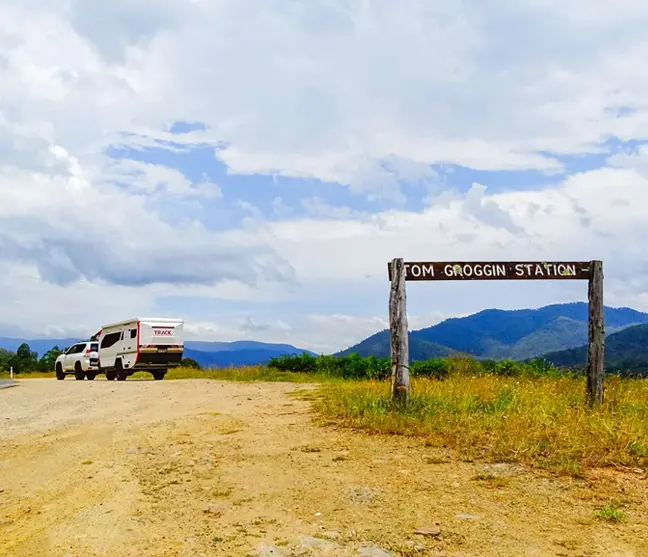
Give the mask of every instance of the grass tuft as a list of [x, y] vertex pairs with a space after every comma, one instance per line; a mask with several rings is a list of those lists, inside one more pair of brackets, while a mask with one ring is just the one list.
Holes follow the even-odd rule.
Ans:
[[623, 512], [620, 506], [609, 504], [595, 511], [595, 515], [602, 520], [609, 522], [615, 523], [620, 522], [623, 518]]

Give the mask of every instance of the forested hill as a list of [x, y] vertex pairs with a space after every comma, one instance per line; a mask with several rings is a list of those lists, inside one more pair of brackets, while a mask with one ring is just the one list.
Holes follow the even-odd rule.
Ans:
[[[449, 319], [432, 327], [410, 332], [410, 358], [414, 360], [445, 356], [455, 352], [464, 353], [483, 358], [507, 358], [523, 360], [583, 345], [587, 340], [587, 329], [588, 309], [586, 303], [571, 303], [546, 306], [538, 309], [508, 310], [488, 309], [467, 317]], [[648, 323], [648, 314], [628, 308], [616, 308], [606, 307], [604, 311], [606, 331], [610, 333], [633, 325]], [[373, 355], [381, 357], [389, 356], [389, 331], [382, 331], [343, 351], [341, 355], [355, 352], [363, 356]]]
[[[607, 336], [605, 342], [605, 366], [608, 371], [634, 372], [648, 377], [648, 324], [630, 327]], [[577, 348], [546, 354], [545, 359], [557, 366], [575, 368], [584, 368], [587, 360], [587, 344]]]

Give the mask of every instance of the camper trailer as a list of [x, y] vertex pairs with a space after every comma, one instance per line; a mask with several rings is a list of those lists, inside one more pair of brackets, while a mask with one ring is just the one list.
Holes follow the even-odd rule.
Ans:
[[183, 319], [155, 318], [135, 318], [104, 326], [92, 339], [99, 343], [99, 373], [105, 373], [107, 380], [123, 380], [139, 371], [151, 373], [156, 380], [162, 380], [169, 369], [181, 365], [184, 344], [183, 331]]

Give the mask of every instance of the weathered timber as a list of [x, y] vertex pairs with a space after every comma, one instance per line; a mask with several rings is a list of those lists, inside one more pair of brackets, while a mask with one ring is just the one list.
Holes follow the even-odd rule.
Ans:
[[587, 401], [592, 406], [602, 404], [604, 397], [603, 389], [604, 373], [604, 327], [603, 304], [603, 266], [602, 261], [592, 261], [588, 289], [589, 316], [588, 321], [588, 355], [587, 378]]
[[389, 308], [390, 334], [391, 362], [391, 388], [393, 401], [398, 405], [403, 406], [407, 404], [409, 397], [409, 361], [408, 328], [406, 309], [406, 283], [405, 268], [403, 259], [393, 259], [391, 266], [393, 270], [391, 281]]
[[[404, 263], [406, 272], [406, 280], [410, 281], [435, 280], [575, 280], [586, 280], [590, 278], [590, 268], [591, 262], [559, 261], [469, 262], [462, 261], [436, 262], [409, 261]], [[391, 268], [392, 264], [388, 262], [388, 274], [390, 281], [392, 275]]]

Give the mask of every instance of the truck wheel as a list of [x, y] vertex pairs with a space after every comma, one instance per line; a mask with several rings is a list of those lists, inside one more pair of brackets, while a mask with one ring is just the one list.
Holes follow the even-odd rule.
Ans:
[[80, 362], [76, 361], [74, 368], [74, 373], [76, 381], [77, 380], [81, 380], [85, 379], [85, 373], [82, 368]]
[[165, 376], [166, 372], [167, 371], [154, 371], [156, 372], [152, 372], [152, 374], [155, 380], [163, 380]]
[[74, 373], [76, 381], [77, 380], [81, 380], [85, 379], [85, 374], [82, 369], [79, 362], [78, 361], [75, 365], [75, 369]]
[[117, 380], [120, 381], [125, 381], [127, 377], [126, 373], [123, 369], [121, 360], [116, 361], [116, 372]]
[[112, 381], [116, 379], [117, 375], [115, 371], [110, 371], [106, 372], [106, 378], [108, 381]]
[[64, 380], [65, 378], [65, 374], [63, 371], [62, 366], [60, 363], [56, 365], [56, 376], [57, 380]]
[[96, 377], [96, 373], [92, 371], [88, 371], [87, 373], [86, 371], [86, 378], [89, 380], [94, 380]]

